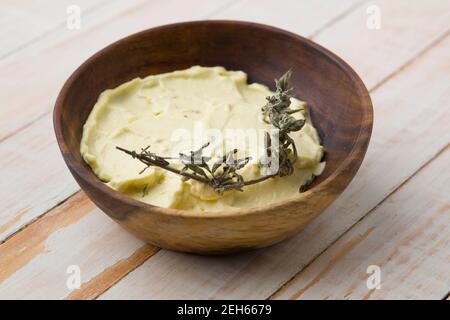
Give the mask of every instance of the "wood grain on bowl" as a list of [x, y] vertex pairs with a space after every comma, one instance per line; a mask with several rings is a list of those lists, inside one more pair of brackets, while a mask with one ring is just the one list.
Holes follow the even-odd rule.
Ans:
[[[144, 31], [114, 43], [93, 56], [77, 69], [67, 81], [59, 95], [54, 110], [54, 123], [57, 140], [64, 158], [71, 172], [84, 191], [102, 210], [126, 229], [147, 242], [169, 249], [208, 254], [217, 254], [267, 246], [293, 235], [320, 213], [344, 190], [357, 171], [362, 161], [369, 142], [372, 128], [372, 105], [366, 88], [354, 71], [338, 57], [309, 40], [288, 32], [268, 26], [251, 23], [230, 21], [199, 21], [164, 26]], [[263, 83], [272, 87], [273, 80], [288, 69], [292, 69], [295, 76], [292, 81], [296, 96], [311, 105], [311, 116], [326, 149], [327, 168], [308, 191], [291, 199], [253, 209], [224, 212], [188, 212], [152, 206], [126, 197], [104, 185], [81, 159], [79, 148], [83, 125], [102, 90], [115, 87], [134, 78], [187, 68], [193, 65], [213, 66], [220, 65], [232, 70], [243, 70], [249, 74], [249, 81]]]

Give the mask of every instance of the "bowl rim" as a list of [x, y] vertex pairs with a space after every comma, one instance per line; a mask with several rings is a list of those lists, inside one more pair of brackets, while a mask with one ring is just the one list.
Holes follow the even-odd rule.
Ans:
[[[327, 49], [307, 38], [283, 29], [260, 23], [236, 20], [196, 20], [191, 21], [172, 23], [150, 28], [131, 34], [108, 45], [91, 56], [78, 67], [65, 82], [56, 99], [53, 114], [53, 124], [58, 145], [68, 168], [72, 170], [94, 189], [98, 189], [103, 193], [124, 204], [142, 209], [147, 213], [192, 218], [220, 218], [237, 217], [258, 214], [268, 210], [282, 210], [287, 206], [306, 201], [315, 195], [329, 189], [340, 174], [353, 164], [355, 154], [361, 154], [361, 159], [358, 168], [362, 161], [370, 140], [373, 124], [373, 107], [369, 92], [356, 72], [342, 59]], [[360, 95], [364, 97], [362, 105], [364, 126], [361, 124], [360, 129], [350, 151], [338, 167], [324, 180], [317, 185], [306, 191], [283, 200], [278, 201], [255, 207], [245, 208], [239, 208], [223, 211], [212, 211], [184, 210], [161, 207], [146, 203], [127, 196], [111, 188], [99, 180], [92, 171], [82, 165], [70, 152], [62, 131], [62, 112], [65, 100], [72, 85], [81, 73], [87, 69], [93, 61], [100, 58], [104, 53], [139, 35], [149, 32], [156, 32], [170, 28], [197, 25], [232, 25], [230, 24], [246, 27], [258, 28], [267, 31], [282, 34], [304, 43], [324, 55], [347, 74], [355, 85]], [[344, 189], [353, 178], [355, 173], [342, 189]]]

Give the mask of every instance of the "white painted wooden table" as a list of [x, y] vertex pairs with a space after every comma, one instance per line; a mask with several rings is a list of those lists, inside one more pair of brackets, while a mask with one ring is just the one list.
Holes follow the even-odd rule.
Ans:
[[[450, 66], [450, 0], [411, 1], [317, 0], [304, 1], [200, 0], [187, 1], [165, 0], [144, 1], [94, 0], [2, 0], [0, 7], [0, 298], [111, 299], [196, 298], [317, 299], [398, 299], [403, 298], [446, 299], [450, 290]], [[52, 110], [55, 98], [64, 81], [78, 65], [99, 49], [124, 36], [156, 25], [196, 19], [235, 19], [256, 21], [280, 27], [311, 38], [344, 58], [360, 75], [371, 92], [375, 114], [373, 136], [366, 158], [356, 178], [338, 200], [306, 229], [291, 239], [269, 248], [237, 255], [211, 258], [170, 252], [143, 243], [120, 228], [90, 202], [70, 175], [57, 149], [52, 126]], [[67, 7], [73, 3], [81, 8], [81, 29], [67, 29]], [[377, 265], [381, 272], [381, 289], [367, 287], [367, 267]], [[79, 266], [81, 273], [81, 288], [72, 290], [68, 266]], [[381, 14], [380, 30], [376, 28], [377, 8]]]

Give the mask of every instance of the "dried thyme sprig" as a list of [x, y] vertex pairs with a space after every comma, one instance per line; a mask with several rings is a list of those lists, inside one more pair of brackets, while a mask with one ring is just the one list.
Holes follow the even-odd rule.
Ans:
[[298, 131], [302, 129], [305, 123], [305, 119], [297, 119], [291, 115], [302, 110], [303, 109], [290, 109], [292, 93], [292, 88], [288, 87], [289, 81], [292, 74], [291, 69], [279, 79], [275, 79], [276, 89], [275, 94], [266, 98], [268, 102], [262, 107], [263, 117], [264, 121], [271, 124], [280, 131], [278, 132], [279, 146], [278, 150], [270, 147], [272, 137], [266, 132], [266, 147], [273, 150], [265, 150], [269, 157], [273, 152], [278, 153], [274, 156], [278, 156], [279, 162], [278, 176], [282, 177], [293, 173], [294, 169], [294, 163], [296, 162], [298, 155], [294, 140], [289, 135], [290, 132]]
[[149, 147], [142, 149], [140, 153], [122, 148], [117, 146], [116, 148], [121, 151], [126, 153], [145, 164], [146, 166], [140, 173], [144, 172], [148, 167], [155, 166], [159, 167], [182, 176], [186, 180], [192, 179], [210, 186], [220, 194], [228, 190], [233, 189], [241, 191], [244, 186], [254, 184], [272, 177], [266, 176], [256, 179], [245, 181], [237, 171], [243, 168], [249, 161], [251, 157], [241, 158], [237, 158], [237, 149], [230, 151], [216, 161], [211, 168], [208, 162], [212, 157], [206, 157], [202, 155], [203, 149], [207, 147], [209, 142], [196, 151], [191, 151], [189, 156], [180, 152], [178, 159], [185, 166], [181, 169], [175, 168], [167, 161], [168, 157], [162, 157], [148, 151]]
[[[144, 172], [148, 167], [156, 166], [182, 176], [186, 180], [192, 179], [210, 186], [221, 195], [228, 190], [241, 190], [245, 186], [258, 183], [273, 177], [291, 175], [294, 171], [294, 165], [298, 155], [294, 140], [289, 136], [289, 132], [300, 131], [306, 122], [302, 119], [297, 119], [291, 115], [302, 110], [300, 109], [290, 109], [292, 90], [288, 85], [292, 73], [289, 69], [279, 80], [275, 79], [276, 90], [274, 95], [267, 97], [267, 103], [262, 108], [263, 120], [278, 129], [278, 136], [273, 138], [266, 131], [265, 140], [265, 150], [267, 158], [278, 157], [278, 170], [272, 174], [265, 175], [258, 178], [245, 181], [238, 171], [243, 168], [250, 161], [250, 157], [240, 158], [236, 157], [239, 150], [235, 149], [218, 158], [211, 168], [209, 162], [211, 157], [203, 156], [203, 151], [210, 143], [204, 145], [196, 151], [190, 151], [189, 156], [180, 152], [178, 159], [184, 166], [180, 169], [171, 166], [167, 159], [174, 159], [170, 157], [163, 157], [149, 151], [149, 146], [142, 149], [140, 153], [116, 146], [117, 149], [128, 154], [146, 165], [140, 173]], [[274, 148], [271, 141], [275, 138], [279, 140], [278, 148]]]

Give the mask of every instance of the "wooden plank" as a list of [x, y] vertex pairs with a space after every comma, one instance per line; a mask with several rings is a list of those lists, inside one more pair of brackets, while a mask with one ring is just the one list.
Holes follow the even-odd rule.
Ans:
[[[447, 167], [450, 162], [450, 148], [447, 149], [396, 192], [390, 196], [378, 207], [327, 250], [323, 254], [278, 292], [273, 298], [278, 299], [442, 299], [447, 295], [450, 286], [450, 250], [450, 183], [450, 174]], [[367, 269], [370, 265], [379, 266], [381, 273], [381, 289], [368, 289], [366, 282], [368, 278]]]
[[[57, 208], [53, 210], [21, 232], [16, 234], [0, 246], [0, 299], [32, 299], [53, 298], [58, 299], [67, 298], [71, 299], [94, 298], [156, 252], [156, 248], [143, 243], [124, 231], [114, 222], [101, 212], [81, 191]], [[81, 288], [77, 290], [70, 290], [66, 285], [69, 275], [66, 270], [72, 265], [79, 266], [82, 284]]]
[[251, 0], [237, 2], [223, 11], [217, 13], [214, 18], [252, 21], [260, 23], [268, 23], [301, 35], [310, 37], [346, 14], [353, 9], [357, 5], [363, 2], [360, 0], [329, 0], [299, 1], [281, 0], [283, 1], [261, 0], [256, 4]]
[[[270, 271], [272, 272], [277, 271], [271, 276], [269, 275], [268, 280], [271, 284], [276, 282], [272, 279], [277, 277], [277, 272], [281, 272], [283, 276], [288, 273], [293, 274], [299, 270], [301, 263], [297, 264], [297, 261], [292, 261], [288, 259], [285, 264], [279, 262], [277, 266], [275, 260], [279, 258], [281, 253], [277, 253], [273, 251], [261, 250], [261, 251], [240, 255], [230, 261], [225, 259], [219, 258], [218, 260], [206, 258], [204, 264], [208, 264], [215, 265], [214, 270], [209, 274], [213, 277], [203, 277], [196, 272], [191, 272], [189, 264], [186, 264], [186, 270], [189, 270], [189, 274], [193, 276], [195, 280], [200, 282], [204, 280], [204, 284], [211, 286], [210, 289], [215, 286], [218, 291], [218, 296], [224, 295], [224, 292], [217, 289], [222, 284], [223, 286], [223, 280], [221, 277], [213, 278], [218, 273], [226, 271], [223, 276], [230, 280], [230, 294], [233, 294], [234, 286], [238, 285], [240, 281], [246, 281], [245, 271], [250, 272], [253, 270], [257, 270], [257, 276], [249, 279], [251, 280], [247, 285], [250, 289], [253, 285], [252, 281], [260, 282], [262, 271], [258, 269], [258, 262], [263, 266], [267, 261], [275, 269]], [[284, 257], [288, 257], [295, 253], [298, 247], [297, 243], [294, 242], [292, 247], [287, 246], [280, 249], [280, 250], [284, 250]], [[173, 257], [173, 263], [183, 263], [188, 262], [187, 260], [193, 257], [186, 255], [179, 255], [175, 254]], [[309, 255], [310, 258], [319, 252], [318, 247], [319, 246], [328, 244], [324, 242], [324, 244], [316, 242], [310, 250]], [[201, 296], [206, 293], [197, 288], [198, 283], [193, 283], [195, 284], [185, 286], [190, 290], [194, 290], [197, 296]], [[168, 273], [178, 278], [179, 269], [174, 268], [174, 271], [167, 270]], [[326, 228], [325, 232], [333, 232], [332, 228], [333, 226], [328, 224], [324, 226]], [[34, 265], [34, 267], [40, 267], [41, 271], [46, 268], [46, 264], [41, 262], [38, 266]], [[258, 296], [261, 292], [261, 284], [255, 286], [256, 290], [258, 290]], [[410, 168], [414, 169], [415, 161], [404, 174], [408, 175]], [[333, 236], [338, 236], [342, 226], [338, 228]], [[70, 235], [66, 235], [68, 237], [60, 241], [70, 241]], [[172, 253], [161, 252], [162, 255], [171, 255]], [[167, 263], [164, 268], [169, 269], [171, 264]], [[266, 293], [273, 289], [272, 287], [268, 289], [266, 288], [264, 292]], [[51, 270], [44, 270], [44, 273], [47, 272], [51, 273], [55, 271]], [[282, 279], [278, 279], [279, 286], [284, 280]], [[239, 272], [243, 273], [245, 277], [241, 278]], [[345, 202], [341, 202], [341, 207], [344, 207]], [[305, 255], [305, 260], [308, 260], [308, 255]], [[183, 277], [180, 277], [180, 280], [183, 284]], [[195, 265], [196, 261], [191, 264], [194, 264], [193, 268], [197, 265]], [[253, 257], [255, 258], [253, 261], [249, 260]], [[222, 269], [218, 265], [224, 265]], [[58, 259], [62, 259], [65, 257], [61, 256]], [[162, 292], [162, 294], [169, 294], [166, 292]], [[428, 150], [425, 156], [430, 153]], [[310, 229], [315, 232], [318, 230]], [[245, 292], [240, 293], [244, 296]], [[394, 181], [395, 183], [399, 183], [399, 181]], [[400, 181], [403, 177], [399, 177]], [[379, 174], [379, 171], [374, 173]], [[130, 257], [133, 255], [130, 252]], [[261, 255], [262, 252], [266, 255]], [[432, 148], [436, 147], [435, 144]], [[245, 267], [249, 264], [248, 268]], [[101, 227], [99, 224], [99, 230]], [[121, 230], [116, 232], [122, 232]], [[42, 293], [46, 295], [46, 292]], [[57, 259], [57, 257], [52, 258]], [[153, 258], [149, 260], [150, 262]], [[7, 243], [13, 238], [8, 241]]]
[[447, 58], [450, 47], [450, 36], [444, 41], [409, 65], [373, 93], [375, 108], [375, 120], [373, 138], [365, 161], [355, 180], [336, 202], [301, 233], [289, 240], [269, 248], [232, 257], [210, 258], [191, 256], [165, 251], [159, 252], [100, 297], [104, 299], [127, 298], [266, 298], [315, 258], [411, 175], [448, 144], [450, 138], [447, 126], [449, 122], [450, 85], [449, 76], [450, 62]]
[[[48, 33], [58, 28], [65, 29], [67, 16], [66, 8], [75, 3], [71, 0], [62, 0], [58, 1], [48, 0], [37, 1], [15, 0], [5, 0], [0, 3], [0, 11], [3, 13], [0, 16], [0, 37], [1, 41], [0, 50], [0, 59], [12, 54], [17, 50], [38, 39]], [[105, 0], [77, 0], [76, 4], [81, 10], [82, 16], [90, 13], [100, 6]]]
[[[392, 70], [397, 70], [407, 61], [412, 59], [425, 48], [439, 39], [449, 30], [450, 12], [450, 2], [445, 0], [429, 0], [426, 5], [416, 1], [402, 0], [391, 1], [387, 0], [375, 0], [361, 4], [357, 10], [352, 11], [345, 20], [333, 27], [333, 32], [324, 32], [318, 35], [315, 40], [344, 58], [361, 76], [368, 87], [373, 87], [389, 76]], [[378, 7], [380, 11], [381, 24], [379, 29], [368, 29], [367, 20], [372, 16], [366, 12], [369, 5]], [[341, 34], [345, 36], [335, 36]]]
[[60, 153], [56, 146], [56, 140], [53, 133], [53, 127], [50, 116], [35, 123], [26, 130], [18, 133], [13, 139], [9, 139], [0, 144], [1, 165], [0, 170], [2, 178], [0, 182], [0, 197], [2, 201], [0, 205], [0, 240], [4, 239], [17, 230], [74, 193], [79, 188], [71, 176], [62, 160]]

